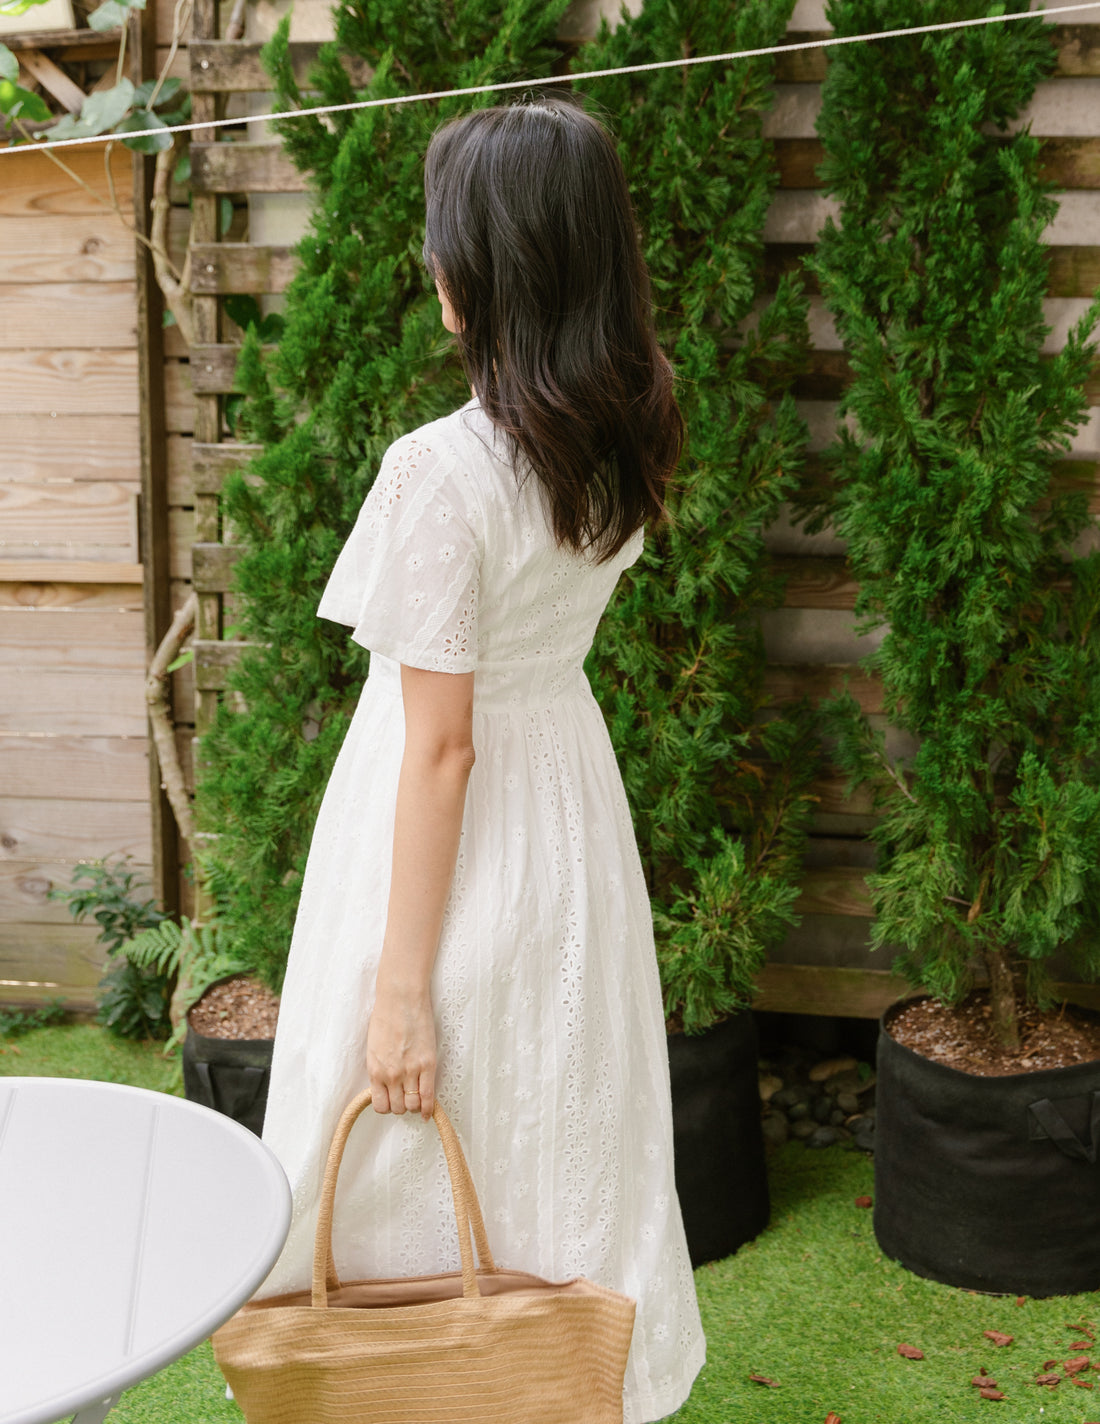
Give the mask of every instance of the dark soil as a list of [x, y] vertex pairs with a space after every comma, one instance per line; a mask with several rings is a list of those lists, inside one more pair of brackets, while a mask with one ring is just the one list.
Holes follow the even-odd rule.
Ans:
[[280, 999], [259, 981], [249, 976], [240, 975], [211, 987], [188, 1013], [188, 1021], [194, 1032], [210, 1037], [240, 1040], [270, 1039], [275, 1037]]
[[1002, 1047], [994, 1040], [988, 991], [977, 991], [959, 1006], [951, 1008], [932, 998], [916, 999], [891, 1015], [886, 1028], [895, 1040], [927, 1058], [977, 1076], [1004, 1076], [1070, 1066], [1100, 1059], [1100, 1016], [1067, 1004], [1044, 1012], [1018, 1001], [1021, 1046], [1018, 1051]]

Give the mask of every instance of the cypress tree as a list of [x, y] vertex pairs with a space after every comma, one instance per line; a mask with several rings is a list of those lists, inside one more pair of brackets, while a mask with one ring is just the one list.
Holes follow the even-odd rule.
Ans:
[[[590, 106], [612, 121], [641, 222], [662, 342], [674, 363], [688, 438], [669, 503], [671, 518], [648, 542], [641, 560], [621, 583], [600, 628], [589, 664], [590, 678], [607, 716], [623, 775], [651, 894], [666, 1013], [690, 1032], [751, 1001], [756, 970], [794, 919], [793, 909], [818, 757], [806, 712], [766, 715], [759, 611], [781, 603], [782, 589], [770, 568], [762, 533], [797, 486], [806, 437], [789, 391], [807, 356], [806, 303], [799, 281], [784, 279], [770, 302], [764, 298], [763, 229], [777, 174], [760, 123], [773, 98], [774, 63], [761, 60], [593, 80]], [[583, 50], [576, 64], [591, 69], [772, 45], [782, 40], [791, 0], [754, 0], [734, 6], [714, 0], [689, 0], [675, 6], [652, 3]]]
[[[673, 518], [618, 590], [588, 668], [611, 726], [651, 887], [667, 1010], [691, 1030], [748, 1001], [765, 951], [790, 923], [815, 761], [805, 716], [763, 717], [763, 655], [756, 614], [782, 598], [763, 549], [762, 532], [796, 482], [806, 440], [788, 389], [806, 354], [805, 298], [789, 279], [755, 317], [763, 289], [763, 222], [776, 177], [760, 124], [773, 92], [771, 63], [700, 69], [594, 84], [588, 100], [617, 133], [646, 239], [663, 343], [677, 366], [690, 439], [672, 500]], [[314, 119], [284, 125], [283, 140], [300, 168], [313, 170], [319, 197], [276, 354], [263, 360], [253, 337], [238, 367], [247, 393], [244, 431], [265, 445], [251, 480], [233, 479], [226, 491], [227, 515], [247, 550], [238, 567], [242, 632], [255, 644], [231, 678], [235, 693], [204, 746], [204, 825], [219, 834], [214, 858], [231, 885], [226, 926], [269, 984], [280, 986], [311, 828], [323, 788], [365, 674], [366, 654], [314, 614], [321, 589], [386, 447], [396, 436], [461, 404], [466, 392], [426, 291], [417, 256], [423, 225], [421, 161], [431, 130], [456, 107], [417, 104], [333, 118], [333, 132]], [[336, 55], [347, 49], [377, 66], [371, 94], [422, 91], [547, 72], [556, 55], [549, 44], [563, 5], [426, 3], [415, 10], [362, 1], [337, 8], [337, 43], [323, 50], [313, 79], [326, 101], [353, 97]], [[776, 42], [783, 32], [792, 0], [698, 0], [675, 8], [653, 3], [579, 54], [577, 67], [592, 68]], [[288, 63], [285, 26], [268, 50], [282, 107], [298, 98]]]
[[[841, 409], [854, 420], [833, 451], [836, 527], [847, 541], [864, 626], [889, 630], [870, 664], [881, 676], [889, 720], [918, 740], [912, 759], [893, 762], [850, 696], [839, 697], [829, 710], [840, 762], [855, 780], [873, 784], [883, 816], [874, 834], [880, 861], [870, 882], [875, 908], [873, 943], [898, 945], [911, 980], [950, 1004], [961, 1001], [984, 965], [1000, 1041], [1016, 1044], [1018, 996], [1046, 1004], [1051, 956], [1067, 950], [1087, 975], [1100, 970], [1100, 783], [1098, 779], [1100, 667], [1100, 556], [1080, 553], [1074, 542], [1091, 525], [1084, 493], [1061, 487], [1055, 463], [1084, 417], [1095, 308], [1053, 360], [1042, 355], [1047, 262], [1040, 235], [1055, 213], [1034, 137], [1008, 128], [1054, 63], [1050, 33], [1039, 19], [843, 48], [831, 56], [819, 129], [827, 154], [822, 176], [841, 204], [841, 224], [828, 223], [814, 263], [851, 360], [853, 379]], [[829, 19], [841, 35], [986, 14], [978, 0], [832, 0]]]
[[[274, 353], [263, 355], [254, 330], [244, 344], [237, 375], [247, 397], [237, 432], [264, 445], [249, 474], [229, 479], [222, 504], [233, 538], [246, 547], [235, 572], [238, 629], [251, 645], [230, 677], [230, 693], [202, 747], [198, 808], [204, 831], [216, 833], [210, 857], [224, 894], [219, 916], [229, 939], [274, 990], [281, 987], [309, 841], [323, 790], [366, 674], [367, 656], [340, 628], [315, 617], [320, 594], [388, 445], [398, 436], [459, 406], [468, 395], [419, 256], [424, 222], [422, 158], [432, 131], [443, 120], [493, 98], [410, 104], [331, 115], [331, 126], [315, 117], [288, 121], [278, 127], [285, 147], [317, 192], [310, 230], [297, 249], [299, 267], [287, 297], [282, 334]], [[458, 7], [436, 0], [410, 7], [401, 0], [348, 0], [335, 8], [335, 42], [323, 46], [310, 81], [319, 98], [304, 100], [292, 75], [286, 20], [264, 52], [280, 109], [547, 75], [562, 56], [552, 40], [567, 0], [466, 0]], [[362, 56], [375, 70], [367, 91], [356, 94], [340, 62], [341, 52]]]

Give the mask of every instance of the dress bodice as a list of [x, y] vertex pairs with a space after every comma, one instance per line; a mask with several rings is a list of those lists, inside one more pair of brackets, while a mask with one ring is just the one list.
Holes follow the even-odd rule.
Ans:
[[519, 480], [501, 439], [475, 399], [453, 414], [405, 436], [391, 447], [322, 598], [319, 614], [352, 625], [354, 638], [373, 651], [372, 678], [395, 684], [400, 663], [442, 671], [475, 671], [475, 711], [509, 712], [544, 706], [572, 690], [586, 690], [582, 666], [601, 616], [622, 570], [638, 558], [644, 542], [639, 530], [615, 557], [602, 564], [556, 544], [545, 509], [542, 488], [534, 476]]

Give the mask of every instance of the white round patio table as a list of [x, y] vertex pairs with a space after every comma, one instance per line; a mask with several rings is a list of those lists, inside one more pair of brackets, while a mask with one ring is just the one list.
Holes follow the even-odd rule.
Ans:
[[291, 1192], [281, 1165], [257, 1136], [221, 1113], [167, 1094], [97, 1081], [31, 1077], [0, 1077], [0, 1424], [54, 1424], [75, 1414], [74, 1424], [100, 1424], [122, 1391], [188, 1352], [234, 1313], [264, 1280], [285, 1242], [291, 1216]]

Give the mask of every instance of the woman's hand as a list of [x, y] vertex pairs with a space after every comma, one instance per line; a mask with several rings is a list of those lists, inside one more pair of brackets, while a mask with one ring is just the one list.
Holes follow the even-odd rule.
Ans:
[[436, 1060], [436, 1032], [430, 995], [388, 991], [381, 986], [369, 1021], [367, 1039], [367, 1066], [373, 1107], [377, 1113], [419, 1111], [426, 1122], [431, 1116], [434, 1104]]

